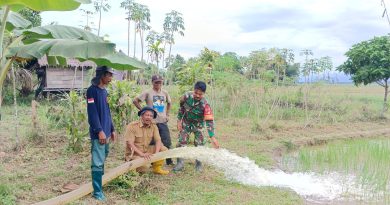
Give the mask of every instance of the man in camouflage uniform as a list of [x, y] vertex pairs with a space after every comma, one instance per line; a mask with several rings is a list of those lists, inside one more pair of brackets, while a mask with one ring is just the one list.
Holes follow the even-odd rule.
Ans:
[[[203, 146], [205, 143], [204, 137], [202, 131], [202, 129], [206, 123], [208, 134], [214, 148], [219, 148], [219, 144], [215, 137], [214, 128], [214, 120], [212, 110], [206, 99], [203, 97], [206, 91], [206, 85], [203, 81], [198, 81], [194, 87], [194, 91], [187, 93], [180, 98], [180, 106], [178, 114], [178, 120], [177, 125], [179, 132], [179, 141], [177, 147], [181, 147], [188, 144], [189, 137], [192, 132], [195, 136], [194, 143], [195, 146]], [[184, 163], [182, 158], [177, 158], [177, 164], [173, 170], [176, 171], [181, 171], [184, 167]], [[201, 171], [202, 165], [200, 161], [196, 160], [196, 165], [195, 167], [197, 171]]]

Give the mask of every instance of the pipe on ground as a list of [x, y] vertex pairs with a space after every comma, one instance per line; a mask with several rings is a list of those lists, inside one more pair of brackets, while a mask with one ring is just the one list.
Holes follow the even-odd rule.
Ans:
[[[168, 158], [178, 157], [179, 153], [183, 148], [176, 148], [155, 154], [151, 157], [151, 161], [147, 161], [142, 158], [127, 162], [113, 169], [109, 170], [109, 172], [104, 174], [102, 181], [103, 186], [104, 185], [116, 178], [126, 173], [131, 170], [135, 169], [146, 164]], [[74, 201], [82, 197], [87, 195], [93, 191], [92, 183], [90, 182], [81, 186], [77, 189], [67, 193], [41, 202], [35, 203], [35, 205], [55, 205], [66, 204]]]

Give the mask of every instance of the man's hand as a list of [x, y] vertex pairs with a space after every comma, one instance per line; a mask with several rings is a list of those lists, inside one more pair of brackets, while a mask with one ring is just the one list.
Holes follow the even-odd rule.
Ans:
[[215, 149], [219, 149], [220, 147], [218, 142], [215, 137], [211, 137], [211, 141], [213, 146]]
[[101, 130], [98, 134], [99, 139], [99, 143], [102, 144], [106, 144], [106, 136], [104, 132], [102, 131]]
[[177, 128], [180, 133], [183, 129], [182, 125], [182, 121], [180, 120], [178, 120], [177, 123]]
[[116, 133], [114, 132], [116, 131], [112, 132], [110, 137], [113, 143], [114, 141], [115, 143], [116, 137]]
[[153, 155], [149, 153], [145, 153], [141, 156], [146, 160], [151, 160], [151, 158]]
[[168, 123], [169, 120], [169, 113], [166, 113], [166, 119]]

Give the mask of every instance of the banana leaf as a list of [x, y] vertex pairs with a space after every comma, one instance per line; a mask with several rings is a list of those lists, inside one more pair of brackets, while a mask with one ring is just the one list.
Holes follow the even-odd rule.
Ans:
[[[32, 26], [31, 22], [25, 19], [19, 14], [15, 12], [10, 11], [8, 14], [6, 25], [6, 29], [7, 31], [11, 31], [15, 29], [23, 29], [28, 28]], [[4, 10], [0, 9], [0, 16], [3, 16], [3, 11]], [[0, 20], [1, 22], [1, 18]]]
[[25, 40], [22, 41], [26, 44], [38, 41], [42, 39], [74, 39], [83, 40], [91, 42], [105, 42], [102, 38], [88, 31], [86, 31], [82, 29], [69, 26], [59, 25], [48, 25], [46, 26], [36, 27], [29, 29], [23, 31], [23, 35], [25, 36]]
[[0, 3], [0, 7], [5, 6], [11, 6], [11, 9], [15, 11], [19, 10], [25, 7], [38, 11], [68, 11], [77, 9], [80, 5], [81, 3], [86, 4], [92, 2], [89, 0], [1, 0]]
[[75, 58], [81, 61], [91, 60], [98, 65], [105, 65], [118, 70], [131, 70], [143, 68], [146, 68], [146, 64], [115, 51], [115, 44], [106, 42], [89, 42], [84, 40], [66, 39], [50, 39], [46, 40], [38, 41], [31, 44], [23, 45], [10, 48], [7, 57], [12, 57], [28, 59], [36, 58], [38, 59], [47, 54], [49, 64], [59, 64], [65, 66], [67, 62], [63, 59], [70, 58]]

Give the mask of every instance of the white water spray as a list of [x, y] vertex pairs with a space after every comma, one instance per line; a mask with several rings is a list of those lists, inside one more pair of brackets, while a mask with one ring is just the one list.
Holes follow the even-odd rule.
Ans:
[[[354, 181], [353, 177], [349, 177], [347, 180], [335, 173], [324, 176], [319, 176], [313, 173], [286, 173], [280, 170], [271, 171], [258, 167], [253, 160], [246, 157], [244, 158], [232, 153], [225, 149], [213, 149], [205, 147], [186, 147], [175, 149], [174, 157], [180, 157], [190, 159], [197, 159], [215, 167], [223, 172], [228, 179], [247, 185], [260, 186], [270, 186], [290, 188], [307, 199], [324, 201], [343, 199], [342, 196], [347, 193], [361, 199], [364, 196], [361, 196], [363, 192], [355, 187], [353, 181]], [[348, 190], [346, 190], [344, 184], [348, 184]]]

